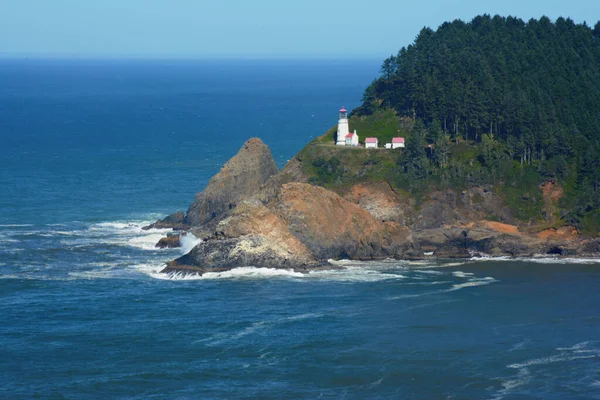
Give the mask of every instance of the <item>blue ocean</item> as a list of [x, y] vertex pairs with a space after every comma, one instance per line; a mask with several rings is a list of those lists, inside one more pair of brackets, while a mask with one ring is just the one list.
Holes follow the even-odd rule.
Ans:
[[347, 269], [300, 274], [291, 271], [244, 268], [187, 279], [170, 279], [158, 273], [164, 264], [196, 244], [191, 238], [182, 249], [156, 250], [154, 245], [167, 231], [143, 231], [141, 227], [176, 210], [185, 210], [210, 179], [249, 137], [260, 137], [270, 147], [280, 168], [309, 141], [334, 125], [339, 107], [358, 107], [364, 89], [378, 73], [380, 60], [226, 60], [216, 61], [112, 60], [0, 60], [0, 399], [600, 399], [600, 260], [482, 259], [444, 261], [337, 262]]

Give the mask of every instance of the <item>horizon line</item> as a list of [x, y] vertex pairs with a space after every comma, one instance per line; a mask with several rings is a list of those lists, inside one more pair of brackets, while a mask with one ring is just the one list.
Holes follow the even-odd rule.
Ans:
[[204, 56], [182, 55], [120, 55], [100, 54], [96, 55], [66, 54], [21, 53], [0, 53], [0, 60], [15, 60], [72, 61], [181, 61], [223, 61], [230, 60], [259, 61], [263, 60], [268, 61], [284, 61], [288, 60], [293, 61], [329, 60], [333, 61], [338, 60], [382, 60], [390, 55], [377, 55], [373, 54], [365, 55], [281, 55], [277, 56], [271, 55], [210, 55]]

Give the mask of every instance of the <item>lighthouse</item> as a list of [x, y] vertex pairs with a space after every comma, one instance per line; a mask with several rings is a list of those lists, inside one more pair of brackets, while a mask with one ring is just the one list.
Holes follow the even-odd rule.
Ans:
[[349, 135], [349, 128], [347, 115], [347, 111], [343, 106], [339, 111], [339, 116], [337, 134], [336, 145], [346, 146], [346, 136]]

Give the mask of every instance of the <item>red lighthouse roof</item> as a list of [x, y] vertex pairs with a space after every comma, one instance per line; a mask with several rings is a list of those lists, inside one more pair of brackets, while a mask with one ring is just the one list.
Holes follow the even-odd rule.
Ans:
[[343, 105], [342, 108], [338, 111], [343, 113], [347, 112], [347, 111]]

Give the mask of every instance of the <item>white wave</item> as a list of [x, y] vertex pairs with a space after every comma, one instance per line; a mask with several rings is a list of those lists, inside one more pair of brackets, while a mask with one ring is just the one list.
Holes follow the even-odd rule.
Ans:
[[441, 265], [439, 266], [442, 267], [455, 267], [467, 264], [468, 262], [469, 264], [469, 260], [462, 262], [458, 262], [444, 263]]
[[[251, 325], [236, 333], [228, 334], [220, 332], [207, 338], [194, 341], [193, 344], [206, 343], [207, 346], [215, 346], [227, 342], [234, 341], [262, 329], [266, 329], [272, 326], [295, 321], [299, 321], [312, 318], [319, 318], [325, 315], [321, 313], [307, 313], [298, 315], [280, 318], [279, 319], [254, 322]], [[267, 352], [259, 358], [263, 358], [269, 353]]]
[[127, 240], [127, 245], [145, 250], [159, 250], [155, 247], [159, 240], [165, 236], [162, 234], [148, 234], [141, 236], [136, 236]]
[[138, 221], [114, 221], [112, 222], [104, 222], [96, 223], [90, 226], [90, 230], [109, 229], [121, 230], [126, 229], [141, 229], [144, 222]]
[[220, 272], [208, 272], [202, 275], [202, 279], [221, 279], [244, 278], [259, 278], [282, 277], [288, 277], [301, 278], [305, 276], [305, 274], [293, 271], [293, 270], [270, 268], [244, 267], [239, 267], [228, 271]]
[[17, 253], [25, 251], [25, 249], [24, 248], [20, 248], [12, 247], [10, 248], [6, 248], [1, 251], [4, 253]]
[[71, 231], [56, 231], [50, 232], [56, 235], [67, 236], [76, 236], [81, 235], [81, 231], [75, 230]]
[[491, 400], [501, 400], [507, 395], [511, 394], [515, 389], [529, 383], [531, 380], [531, 373], [525, 368], [521, 368], [518, 372], [516, 376], [512, 376], [501, 382], [502, 387]]
[[32, 224], [0, 224], [0, 227], [14, 228], [23, 227], [30, 227], [34, 225]]
[[331, 270], [311, 271], [305, 275], [309, 278], [322, 280], [342, 282], [375, 282], [385, 280], [393, 280], [406, 279], [406, 276], [400, 274], [390, 273], [386, 273], [379, 270], [369, 269], [358, 267], [350, 267], [350, 268], [338, 270]]
[[[134, 269], [141, 273], [142, 273], [156, 279], [167, 280], [172, 280], [173, 278], [168, 274], [160, 273], [167, 265], [163, 263], [159, 264], [144, 263], [140, 264], [134, 265]], [[179, 279], [185, 279], [184, 277]]]
[[414, 270], [415, 273], [425, 274], [432, 275], [444, 275], [445, 273], [445, 272], [434, 270]]
[[579, 343], [570, 347], [558, 348], [555, 350], [562, 351], [575, 351], [584, 349], [592, 342], [590, 341], [586, 341]]
[[427, 261], [422, 260], [418, 261], [407, 261], [407, 264], [410, 266], [433, 266], [437, 267], [438, 265], [433, 263], [432, 261]]
[[469, 258], [470, 261], [511, 261], [515, 260], [515, 258], [507, 256], [500, 256], [496, 257], [484, 255], [480, 256], [477, 256]]
[[513, 369], [519, 369], [532, 366], [541, 365], [545, 365], [553, 363], [566, 362], [583, 359], [599, 358], [600, 355], [596, 354], [594, 355], [574, 356], [570, 356], [558, 355], [529, 360], [521, 363], [517, 363], [508, 365], [507, 367]]
[[353, 260], [345, 259], [339, 260], [331, 259], [327, 260], [329, 264], [337, 266], [349, 268], [354, 267], [364, 267], [374, 269], [391, 269], [404, 268], [408, 267], [411, 261], [386, 258], [381, 260]]
[[196, 245], [202, 242], [202, 240], [198, 238], [191, 233], [187, 233], [187, 234], [180, 237], [181, 251], [182, 249], [183, 254], [185, 254], [192, 250]]
[[130, 221], [115, 221], [95, 223], [88, 227], [88, 231], [96, 233], [114, 233], [122, 235], [141, 234], [150, 232], [151, 233], [162, 233], [171, 232], [171, 229], [157, 229], [143, 230], [142, 227], [149, 225], [151, 221], [128, 220]]
[[529, 342], [529, 340], [523, 340], [513, 345], [508, 351], [508, 352], [512, 352], [520, 350], [524, 348]]
[[206, 280], [229, 279], [261, 279], [279, 277], [307, 280], [318, 280], [342, 282], [373, 282], [385, 280], [395, 280], [406, 279], [406, 276], [395, 273], [386, 273], [376, 270], [371, 270], [355, 267], [346, 269], [311, 271], [307, 273], [297, 272], [291, 269], [267, 268], [259, 268], [251, 266], [235, 268], [227, 271], [219, 272], [207, 272], [203, 274], [182, 271], [166, 274], [159, 272], [166, 266], [163, 264], [141, 264], [135, 267], [137, 270], [154, 278], [166, 280]]
[[108, 279], [115, 278], [114, 272], [110, 270], [98, 270], [96, 271], [91, 271], [71, 272], [68, 274], [70, 278], [77, 279], [91, 279], [89, 280], [98, 279]]
[[302, 314], [283, 318], [279, 321], [294, 321], [307, 319], [312, 318], [318, 318], [324, 316], [324, 314], [320, 313], [304, 313], [306, 314]]
[[165, 268], [165, 264], [160, 265], [152, 264], [140, 264], [136, 266], [137, 270], [154, 278], [165, 280], [206, 280], [229, 279], [260, 279], [276, 277], [284, 277], [301, 278], [307, 275], [291, 270], [270, 268], [240, 267], [231, 270], [220, 272], [207, 272], [203, 274], [198, 273], [181, 271], [169, 273], [161, 273], [160, 271]]
[[18, 274], [20, 275], [12, 274], [0, 274], [0, 279], [9, 279], [7, 280], [15, 279], [30, 279], [26, 276], [28, 275]]
[[460, 271], [455, 271], [451, 273], [453, 275], [460, 278], [469, 278], [475, 275], [472, 273], [468, 273]]
[[423, 281], [419, 282], [409, 282], [403, 283], [403, 285], [412, 286], [430, 286], [437, 285], [448, 284], [451, 282], [447, 281]]
[[46, 231], [42, 231], [36, 230], [34, 231], [29, 231], [16, 233], [17, 235], [22, 236], [31, 236], [48, 237], [52, 237], [57, 236], [53, 233], [48, 232]]
[[455, 284], [447, 291], [453, 291], [458, 290], [469, 287], [475, 287], [479, 286], [488, 285], [492, 283], [497, 282], [497, 280], [491, 277], [488, 277], [484, 278], [472, 280], [461, 284]]
[[387, 300], [396, 300], [414, 298], [446, 293], [457, 291], [465, 288], [481, 286], [488, 285], [498, 281], [494, 278], [490, 277], [486, 277], [484, 278], [473, 278], [469, 281], [461, 284], [455, 284], [450, 287], [451, 288], [445, 289], [413, 294], [409, 294], [389, 297]]

